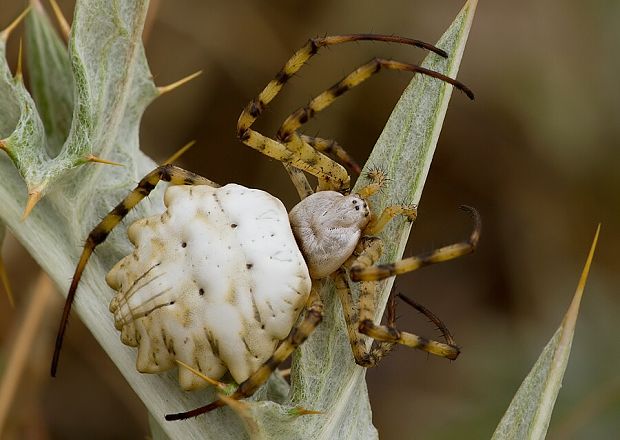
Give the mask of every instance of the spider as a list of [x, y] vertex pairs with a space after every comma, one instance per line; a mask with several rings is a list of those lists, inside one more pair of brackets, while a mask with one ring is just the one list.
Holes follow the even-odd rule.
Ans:
[[[138, 347], [137, 369], [142, 372], [159, 372], [174, 368], [176, 359], [217, 380], [228, 371], [239, 385], [231, 399], [250, 397], [311, 333], [322, 320], [323, 306], [317, 287], [321, 279], [332, 278], [342, 306], [354, 360], [364, 367], [373, 367], [397, 343], [453, 360], [460, 352], [450, 336], [445, 344], [395, 329], [392, 302], [387, 325], [374, 324], [376, 281], [472, 253], [480, 236], [480, 217], [474, 208], [464, 207], [474, 218], [474, 229], [467, 240], [388, 264], [376, 264], [382, 253], [383, 243], [376, 235], [397, 215], [415, 221], [416, 206], [392, 205], [376, 216], [371, 213], [369, 198], [387, 184], [381, 170], [368, 172], [369, 183], [358, 192], [351, 195], [349, 172], [330, 156], [334, 156], [355, 173], [361, 169], [336, 142], [298, 134], [299, 128], [317, 113], [333, 103], [335, 99], [384, 68], [419, 73], [449, 83], [473, 98], [473, 93], [459, 81], [416, 65], [376, 58], [358, 68], [289, 116], [272, 139], [252, 130], [251, 126], [284, 85], [321, 47], [362, 40], [393, 42], [424, 48], [446, 58], [446, 52], [422, 41], [395, 36], [368, 34], [354, 34], [312, 38], [292, 56], [262, 92], [244, 108], [237, 123], [237, 137], [245, 144], [284, 163], [302, 199], [288, 214], [281, 201], [266, 192], [233, 184], [222, 186], [194, 173], [168, 164], [155, 168], [89, 233], [71, 283], [58, 332], [51, 371], [55, 376], [67, 321], [82, 273], [93, 251], [143, 198], [147, 197], [160, 180], [171, 184], [163, 198], [167, 209], [163, 214], [139, 220], [130, 226], [127, 235], [136, 248], [113, 267], [105, 279], [116, 292], [110, 306], [123, 343]], [[225, 405], [221, 398], [205, 406], [183, 413], [167, 415], [166, 420], [178, 420], [198, 415]], [[207, 385], [190, 371], [179, 368], [179, 383], [186, 390]], [[359, 300], [354, 304], [348, 280], [361, 283]], [[302, 170], [318, 178], [317, 193], [310, 188]], [[366, 343], [369, 337], [376, 341], [369, 348]], [[431, 312], [420, 309], [433, 320]]]

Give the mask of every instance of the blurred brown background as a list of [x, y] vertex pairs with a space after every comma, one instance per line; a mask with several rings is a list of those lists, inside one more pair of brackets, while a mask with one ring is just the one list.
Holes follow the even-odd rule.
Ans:
[[[553, 439], [617, 438], [620, 433], [620, 341], [616, 324], [620, 311], [618, 260], [620, 213], [619, 76], [620, 3], [608, 0], [585, 1], [480, 1], [459, 77], [476, 92], [476, 102], [454, 93], [421, 204], [408, 253], [424, 251], [466, 236], [470, 225], [457, 208], [462, 202], [478, 207], [485, 223], [479, 251], [472, 256], [398, 278], [397, 289], [431, 308], [445, 321], [464, 350], [456, 363], [430, 357], [401, 347], [368, 375], [374, 421], [383, 439], [488, 439], [516, 390], [559, 323], [571, 299], [597, 223], [602, 222], [602, 234], [580, 314], [572, 354], [548, 435]], [[147, 112], [142, 125], [142, 148], [160, 162], [190, 139], [199, 143], [180, 160], [180, 165], [220, 182], [235, 182], [272, 191], [292, 207], [297, 197], [281, 166], [246, 147], [235, 139], [235, 124], [241, 108], [271, 79], [288, 57], [312, 35], [358, 32], [388, 33], [436, 41], [462, 6], [462, 1], [336, 1], [216, 2], [196, 1], [154, 1], [145, 45], [156, 82], [162, 86], [201, 68], [204, 74], [179, 90], [156, 101]], [[37, 337], [9, 414], [6, 438], [146, 438], [148, 430], [143, 406], [79, 321], [74, 318], [63, 356], [63, 374], [52, 382], [47, 376], [52, 337], [60, 307], [59, 294], [45, 309], [45, 330]], [[363, 163], [410, 75], [387, 71], [350, 93], [308, 125], [306, 133], [335, 138]], [[422, 51], [377, 43], [359, 43], [323, 51], [289, 85], [257, 125], [272, 134], [288, 114], [360, 64], [375, 56], [419, 62]], [[0, 371], [4, 365], [36, 281], [37, 267], [15, 241], [7, 240], [2, 251], [17, 298], [15, 310], [0, 296]], [[402, 306], [399, 326], [436, 338], [436, 331], [420, 316]], [[25, 6], [22, 0], [0, 0], [0, 27], [6, 26]], [[73, 1], [60, 1], [65, 16], [72, 17]], [[9, 57], [15, 61], [18, 37], [11, 38]]]

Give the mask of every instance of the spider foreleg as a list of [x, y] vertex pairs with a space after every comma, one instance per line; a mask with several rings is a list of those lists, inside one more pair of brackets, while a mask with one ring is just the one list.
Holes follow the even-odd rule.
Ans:
[[363, 232], [364, 235], [378, 235], [392, 219], [398, 215], [402, 215], [406, 217], [408, 221], [413, 222], [417, 216], [417, 207], [414, 205], [393, 205], [385, 208], [379, 216], [372, 219]]
[[370, 265], [364, 260], [359, 260], [354, 263], [350, 270], [350, 276], [353, 281], [368, 281], [385, 279], [391, 276], [413, 271], [425, 266], [451, 260], [468, 254], [474, 251], [479, 240], [481, 229], [481, 222], [479, 214], [474, 208], [467, 206], [461, 206], [462, 209], [469, 212], [472, 216], [474, 221], [474, 227], [468, 239], [465, 241], [442, 247], [427, 253], [416, 256], [409, 257], [394, 263]]
[[[248, 103], [240, 115], [237, 125], [237, 137], [247, 145], [285, 163], [289, 163], [319, 178], [319, 188], [346, 191], [349, 187], [349, 176], [344, 168], [316, 150], [301, 138], [296, 130], [318, 112], [327, 107], [339, 96], [351, 88], [364, 81], [382, 68], [412, 71], [436, 78], [451, 84], [473, 97], [472, 92], [461, 83], [448, 77], [421, 67], [389, 60], [376, 59], [356, 70], [338, 83], [312, 100], [308, 106], [300, 109], [287, 118], [278, 132], [277, 141], [272, 141], [250, 128], [267, 106], [277, 95], [292, 76], [300, 70], [310, 58], [316, 54], [321, 47], [362, 40], [392, 42], [415, 46], [432, 51], [443, 57], [448, 57], [444, 51], [424, 42], [395, 36], [364, 34], [330, 36], [311, 39], [288, 60], [272, 81], [259, 93], [258, 97]], [[286, 149], [289, 153], [283, 153], [282, 148]]]
[[408, 71], [414, 73], [419, 73], [448, 83], [467, 94], [473, 100], [473, 92], [463, 84], [458, 81], [437, 72], [412, 64], [380, 58], [375, 58], [359, 67], [341, 80], [328, 89], [316, 96], [304, 107], [299, 108], [286, 119], [278, 131], [276, 138], [285, 142], [289, 141], [290, 136], [319, 112], [330, 106], [339, 97], [348, 91], [364, 82], [383, 69], [403, 71]]
[[308, 61], [312, 57], [323, 47], [357, 41], [379, 41], [403, 44], [417, 47], [434, 52], [443, 57], [448, 57], [446, 52], [430, 44], [417, 40], [390, 35], [362, 34], [350, 34], [348, 35], [336, 35], [310, 39], [305, 45], [296, 51], [280, 70], [272, 81], [270, 81], [257, 98], [248, 103], [239, 117], [238, 126], [238, 132], [240, 137], [254, 122], [262, 113], [266, 107], [275, 97], [292, 76], [296, 74]]
[[297, 133], [295, 139], [297, 143], [291, 142], [285, 145], [248, 128], [241, 138], [242, 142], [268, 156], [281, 162], [290, 164], [297, 168], [317, 177], [319, 181], [330, 182], [332, 187], [336, 189], [345, 188], [349, 187], [350, 178], [346, 171], [342, 166], [303, 142]]
[[89, 233], [73, 277], [65, 304], [56, 339], [54, 353], [51, 366], [51, 375], [55, 377], [64, 335], [77, 287], [81, 278], [86, 265], [95, 248], [104, 241], [112, 231], [139, 202], [151, 193], [159, 181], [166, 181], [178, 185], [202, 185], [219, 186], [210, 180], [189, 171], [167, 164], [158, 167], [142, 178], [136, 188], [100, 221], [98, 225]]
[[351, 172], [359, 175], [361, 172], [361, 167], [349, 154], [341, 145], [334, 140], [315, 137], [305, 135], [301, 135], [301, 139], [306, 143], [317, 150], [329, 156], [330, 158], [338, 160], [341, 164]]
[[[269, 377], [281, 363], [285, 361], [298, 346], [302, 344], [315, 329], [321, 321], [323, 317], [323, 303], [317, 291], [313, 287], [306, 304], [306, 309], [304, 319], [296, 326], [291, 330], [288, 336], [278, 347], [272, 356], [255, 372], [245, 381], [241, 383], [236, 391], [229, 398], [236, 400], [251, 396], [260, 386], [266, 382]], [[219, 399], [208, 405], [185, 412], [165, 415], [165, 419], [170, 421], [177, 420], [182, 420], [200, 415], [226, 405], [225, 400]]]
[[375, 194], [383, 188], [384, 188], [388, 181], [388, 177], [386, 175], [384, 171], [379, 168], [372, 168], [367, 172], [365, 173], [365, 177], [371, 181], [367, 185], [361, 188], [357, 193], [361, 197], [365, 199], [370, 197]]

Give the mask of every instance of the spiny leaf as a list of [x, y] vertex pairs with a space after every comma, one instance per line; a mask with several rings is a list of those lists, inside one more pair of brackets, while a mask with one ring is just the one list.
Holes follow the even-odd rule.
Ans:
[[506, 412], [495, 431], [493, 436], [493, 440], [516, 439], [525, 439], [540, 440], [545, 438], [557, 396], [559, 392], [564, 374], [568, 361], [580, 304], [596, 246], [600, 230], [599, 224], [574, 296], [570, 306], [558, 329], [543, 350], [537, 361], [519, 388]]
[[[13, 81], [5, 59], [5, 46], [0, 43], [0, 99], [4, 108], [0, 115], [0, 135], [9, 139], [11, 158], [31, 189], [41, 184], [48, 194], [35, 208], [26, 223], [18, 222], [26, 196], [22, 179], [6, 156], [1, 156], [0, 216], [65, 293], [86, 233], [156, 164], [139, 151], [138, 135], [140, 119], [146, 106], [159, 94], [151, 79], [140, 38], [146, 10], [146, 1], [121, 0], [114, 2], [98, 0], [79, 0], [76, 6], [68, 49], [73, 87], [73, 111], [69, 133], [58, 154], [50, 159], [48, 134], [28, 92]], [[266, 400], [248, 405], [256, 435], [272, 438], [375, 438], [377, 434], [373, 426], [364, 377], [366, 371], [353, 363], [338, 302], [327, 301], [326, 319], [298, 355], [292, 372], [293, 390], [289, 399], [287, 383], [276, 374], [253, 398]], [[107, 270], [130, 248], [122, 225], [91, 260], [79, 289], [75, 309], [170, 438], [239, 439], [247, 435], [239, 417], [228, 408], [185, 422], [163, 423], [163, 414], [197, 407], [215, 398], [213, 390], [190, 393], [180, 392], [174, 372], [158, 375], [139, 374], [135, 369], [135, 350], [121, 345], [108, 310], [110, 292], [102, 281]], [[374, 202], [376, 210], [392, 202], [418, 203], [452, 88], [440, 82], [416, 77], [396, 108], [370, 160], [370, 165], [381, 166], [388, 174], [393, 184]], [[470, 0], [438, 44], [450, 54], [448, 61], [430, 55], [425, 62], [426, 66], [455, 77], [477, 2]], [[402, 253], [410, 225], [400, 221], [386, 231], [386, 260], [397, 259]], [[149, 204], [141, 204], [127, 221], [162, 211], [161, 193], [154, 193]], [[72, 171], [90, 155], [125, 164], [121, 167], [88, 164]], [[290, 410], [297, 407], [324, 413], [307, 415]], [[382, 289], [383, 305], [389, 289], [389, 282]], [[43, 77], [51, 66], [42, 62]], [[32, 20], [32, 26], [42, 26], [42, 20]], [[51, 47], [40, 45], [42, 51], [51, 51]], [[59, 375], [63, 376], [61, 360]]]
[[65, 43], [58, 35], [39, 2], [34, 2], [34, 6], [26, 21], [26, 59], [32, 92], [47, 135], [47, 146], [49, 155], [54, 156], [59, 152], [68, 135], [72, 120], [73, 106], [73, 81], [68, 50]]

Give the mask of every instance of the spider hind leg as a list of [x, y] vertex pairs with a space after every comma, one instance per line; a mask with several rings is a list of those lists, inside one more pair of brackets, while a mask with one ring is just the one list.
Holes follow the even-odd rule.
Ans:
[[105, 241], [108, 236], [113, 230], [141, 200], [148, 196], [160, 181], [166, 181], [178, 185], [201, 185], [220, 186], [202, 176], [169, 164], [158, 167], [142, 178], [134, 190], [129, 193], [113, 210], [109, 212], [89, 234], [85, 244], [73, 277], [65, 304], [56, 339], [54, 352], [51, 367], [51, 375], [55, 378], [64, 336], [76, 291], [84, 270], [93, 252], [97, 246]]

